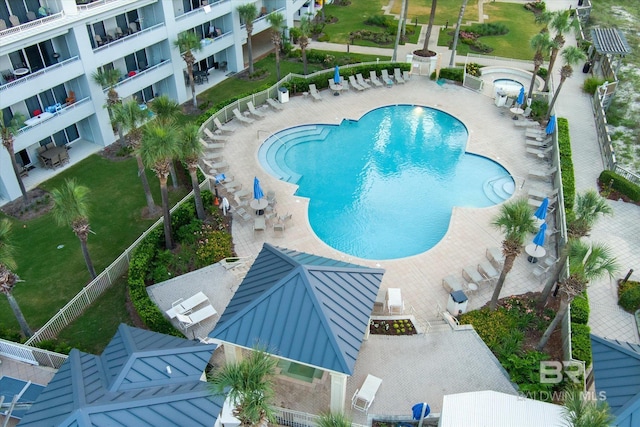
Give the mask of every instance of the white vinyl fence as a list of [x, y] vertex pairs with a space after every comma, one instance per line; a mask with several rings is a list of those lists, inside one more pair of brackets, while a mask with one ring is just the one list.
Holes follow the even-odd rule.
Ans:
[[0, 355], [16, 360], [34, 365], [45, 366], [58, 369], [67, 358], [67, 355], [61, 354], [38, 348], [25, 345], [2, 339], [0, 339]]

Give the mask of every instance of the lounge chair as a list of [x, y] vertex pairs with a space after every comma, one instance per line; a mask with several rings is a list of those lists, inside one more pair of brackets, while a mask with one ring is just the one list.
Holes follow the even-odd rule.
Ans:
[[256, 231], [265, 231], [266, 229], [266, 221], [264, 217], [265, 216], [259, 216], [254, 219], [254, 225], [253, 227], [254, 235]]
[[213, 141], [228, 141], [230, 137], [220, 134], [216, 134], [212, 132], [207, 128], [205, 127], [203, 131], [208, 138]]
[[383, 84], [378, 78], [375, 71], [370, 71], [370, 80], [372, 84], [376, 87], [382, 87], [383, 85]]
[[525, 131], [525, 135], [527, 136], [536, 137], [541, 136], [545, 136], [547, 135], [545, 131], [543, 129], [537, 128], [527, 128]]
[[486, 281], [490, 283], [497, 280], [499, 278], [500, 272], [487, 260], [481, 261], [478, 265], [478, 272], [483, 276]]
[[228, 168], [228, 163], [224, 161], [220, 161], [212, 164], [212, 168], [216, 170], [217, 171]]
[[239, 215], [244, 221], [248, 221], [252, 219], [253, 217], [242, 207], [238, 207], [240, 208], [235, 209], [235, 213]]
[[364, 88], [367, 89], [371, 88], [371, 85], [368, 84], [363, 77], [362, 74], [358, 73], [357, 75], [356, 73], [356, 79], [359, 85]]
[[394, 77], [397, 83], [400, 84], [404, 84], [405, 82], [402, 76], [401, 70], [399, 68], [395, 68], [394, 71]]
[[240, 200], [247, 199], [252, 195], [252, 191], [241, 187], [241, 188], [238, 189], [234, 191], [234, 195]]
[[322, 99], [317, 89], [315, 84], [310, 84], [309, 87], [309, 91], [314, 101], [321, 101]]
[[253, 104], [252, 101], [249, 101], [247, 105], [248, 109], [251, 114], [259, 119], [263, 119], [267, 116], [262, 112], [257, 110]]
[[185, 331], [189, 328], [217, 314], [217, 311], [210, 305], [208, 305], [192, 313], [188, 314], [176, 314], [177, 320], [178, 318], [180, 328]]
[[540, 158], [547, 158], [551, 153], [553, 149], [552, 145], [541, 149], [531, 147], [527, 147], [526, 150], [527, 154]]
[[530, 198], [542, 200], [545, 198], [551, 198], [556, 197], [558, 193], [558, 189], [555, 189], [550, 192], [535, 190], [537, 189], [530, 189], [528, 192], [529, 199]]
[[548, 180], [552, 178], [553, 174], [557, 173], [557, 167], [552, 167], [554, 168], [546, 169], [530, 169], [527, 176], [533, 179]]
[[485, 255], [492, 265], [497, 268], [501, 268], [504, 263], [505, 258], [503, 253], [501, 249], [497, 247], [491, 247], [487, 249]]
[[224, 133], [232, 133], [235, 129], [227, 125], [223, 125], [217, 117], [214, 117], [213, 121], [217, 129], [218, 130]]
[[547, 138], [547, 139], [539, 141], [539, 140], [528, 139], [527, 138], [525, 142], [527, 147], [542, 148], [547, 148], [552, 141], [552, 139], [551, 138]]
[[402, 76], [405, 81], [405, 82], [409, 80], [410, 80], [410, 75], [409, 71], [406, 71], [406, 70], [402, 72]]
[[330, 90], [331, 90], [338, 93], [342, 90], [342, 86], [336, 84], [333, 79], [328, 79], [328, 82]]
[[273, 99], [271, 98], [267, 98], [266, 102], [273, 108], [276, 110], [280, 111], [284, 109], [283, 105], [277, 102]]
[[[542, 204], [542, 200], [534, 199], [528, 199], [528, 203], [532, 208], [537, 209]], [[557, 194], [556, 196], [549, 198], [548, 207], [548, 211], [552, 213], [555, 208], [554, 206], [557, 201]]]
[[202, 146], [206, 149], [211, 150], [221, 149], [224, 148], [225, 144], [224, 142], [208, 142], [200, 138], [200, 142]]
[[360, 86], [356, 81], [355, 77], [352, 75], [350, 76], [349, 77], [349, 81], [352, 87], [353, 86], [356, 90], [360, 91], [364, 91], [364, 87]]
[[222, 152], [216, 152], [206, 151], [204, 154], [205, 159], [202, 160], [205, 161], [210, 161], [215, 162], [220, 161], [223, 157], [224, 156]]
[[277, 232], [284, 233], [285, 229], [285, 224], [280, 222], [277, 222], [273, 224], [273, 229], [274, 233]]
[[506, 103], [505, 101], [504, 107], [507, 109], [511, 108], [514, 104], [514, 99], [512, 98], [507, 98]]
[[382, 81], [389, 87], [391, 87], [393, 85], [393, 81], [390, 77], [387, 70], [386, 69], [382, 69], [381, 71]]
[[233, 113], [237, 120], [245, 124], [252, 124], [256, 121], [254, 119], [247, 117], [243, 116], [241, 112], [240, 112], [237, 108], [233, 110]]
[[170, 319], [175, 318], [177, 314], [183, 314], [189, 312], [198, 306], [206, 302], [209, 303], [209, 298], [201, 291], [185, 300], [181, 299], [183, 298], [177, 300], [172, 303], [172, 307], [166, 311], [166, 313]]
[[532, 109], [530, 107], [526, 107], [523, 113], [523, 117], [526, 118], [527, 118], [531, 115]]
[[356, 390], [352, 398], [352, 407], [366, 413], [375, 399], [375, 396], [383, 380], [381, 379], [369, 374], [360, 388]]
[[443, 288], [448, 292], [463, 290], [463, 286], [462, 282], [457, 278], [459, 277], [452, 275], [446, 276], [448, 277], [443, 278], [442, 283]]
[[465, 280], [469, 283], [474, 283], [478, 285], [484, 281], [484, 279], [475, 266], [471, 265], [465, 266], [462, 270], [462, 275]]

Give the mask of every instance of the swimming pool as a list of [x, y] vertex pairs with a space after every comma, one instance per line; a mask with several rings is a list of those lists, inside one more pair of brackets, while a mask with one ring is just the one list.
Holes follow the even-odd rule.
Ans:
[[299, 184], [297, 195], [309, 198], [308, 216], [311, 227], [318, 237], [333, 248], [360, 258], [379, 260], [400, 258], [425, 252], [437, 244], [447, 232], [453, 206], [486, 207], [502, 202], [514, 192], [513, 179], [501, 165], [487, 158], [465, 152], [468, 132], [464, 124], [452, 116], [439, 110], [414, 105], [394, 105], [371, 110], [358, 121], [345, 120], [339, 125], [307, 125], [286, 129], [268, 138], [260, 147], [258, 156], [263, 167], [271, 174], [282, 180]]

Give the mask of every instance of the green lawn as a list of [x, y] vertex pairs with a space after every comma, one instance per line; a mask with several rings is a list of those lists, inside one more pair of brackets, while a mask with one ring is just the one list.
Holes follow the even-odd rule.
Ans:
[[[30, 325], [34, 330], [45, 323], [91, 280], [82, 256], [79, 241], [70, 228], [56, 226], [50, 213], [34, 220], [23, 222], [13, 220], [13, 239], [17, 246], [16, 260], [18, 264], [17, 273], [24, 282], [17, 284], [13, 293]], [[90, 223], [94, 233], [89, 238], [88, 247], [97, 272], [101, 272], [154, 222], [141, 219], [141, 210], [146, 204], [137, 171], [136, 161], [132, 158], [122, 161], [112, 162], [98, 155], [94, 155], [40, 185], [43, 189], [50, 190], [58, 186], [67, 178], [72, 177], [90, 189], [91, 212]], [[18, 326], [5, 298], [0, 298], [0, 324], [8, 328], [18, 330]], [[160, 204], [159, 184], [154, 174], [147, 172], [156, 203]], [[177, 191], [171, 191], [170, 196], [173, 204], [188, 192], [182, 187]]]
[[[493, 51], [486, 55], [526, 60], [532, 60], [535, 52], [530, 46], [530, 39], [542, 29], [541, 25], [535, 23], [533, 13], [524, 9], [521, 4], [515, 4], [496, 2], [484, 3], [484, 11], [489, 17], [488, 23], [503, 23], [510, 29], [506, 35], [498, 36], [487, 36], [479, 38], [480, 42], [492, 47]], [[441, 31], [438, 42], [438, 46], [446, 46], [453, 40], [453, 28], [448, 31]], [[465, 55], [470, 52], [469, 46], [459, 42], [457, 46], [457, 55]]]
[[[460, 0], [438, 0], [435, 17], [434, 25], [445, 25], [448, 20], [450, 26], [454, 26], [457, 21], [462, 1]], [[411, 22], [415, 22], [416, 18], [419, 24], [428, 24], [432, 2], [428, 0], [417, 0], [415, 1], [410, 1], [407, 15]], [[463, 18], [463, 22], [474, 21], [478, 21], [478, 13], [477, 0], [469, 0], [467, 4]], [[395, 15], [399, 15], [402, 3], [401, 1], [395, 1], [390, 12]], [[487, 4], [485, 1], [485, 9]]]

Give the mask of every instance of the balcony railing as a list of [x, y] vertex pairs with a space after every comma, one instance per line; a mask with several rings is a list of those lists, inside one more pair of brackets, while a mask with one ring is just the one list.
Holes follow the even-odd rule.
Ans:
[[[205, 13], [205, 11], [204, 7], [200, 7], [195, 9], [194, 9], [175, 17], [176, 22], [177, 22], [200, 13]], [[208, 6], [215, 6], [220, 4], [221, 3], [231, 1], [229, 0], [216, 0], [212, 1], [210, 0], [208, 4]]]
[[123, 43], [130, 41], [137, 37], [141, 37], [141, 36], [157, 29], [164, 26], [164, 23], [160, 23], [136, 32], [132, 34], [124, 36], [115, 40], [106, 43], [98, 47], [93, 50], [95, 52], [105, 51], [107, 49], [117, 48]]
[[[124, 79], [113, 86], [115, 88], [132, 80], [139, 77], [149, 73], [157, 69], [169, 61], [170, 60], [164, 60], [159, 63], [155, 65], [149, 67], [144, 70], [138, 71], [133, 75], [131, 76], [126, 75]], [[110, 88], [103, 88], [103, 92], [106, 94]]]
[[88, 1], [86, 4], [77, 4], [77, 9], [80, 13], [88, 11], [105, 5], [111, 3], [115, 2], [120, 0], [93, 0], [89, 3]]
[[0, 31], [0, 39], [6, 36], [18, 34], [25, 31], [38, 27], [42, 25], [61, 18], [65, 15], [63, 11], [44, 17], [16, 26], [8, 28], [4, 30]]
[[52, 65], [9, 82], [2, 85], [0, 85], [0, 92], [4, 91], [23, 84], [29, 81], [56, 70], [60, 68], [66, 64], [79, 60], [79, 56], [75, 56], [60, 62]]
[[17, 131], [17, 135], [23, 134], [33, 129], [38, 127], [51, 120], [76, 108], [80, 105], [90, 101], [91, 97], [87, 97], [80, 100], [78, 100], [72, 104], [67, 105], [58, 111], [54, 112], [52, 116], [43, 120], [42, 121], [30, 126], [26, 126]]

